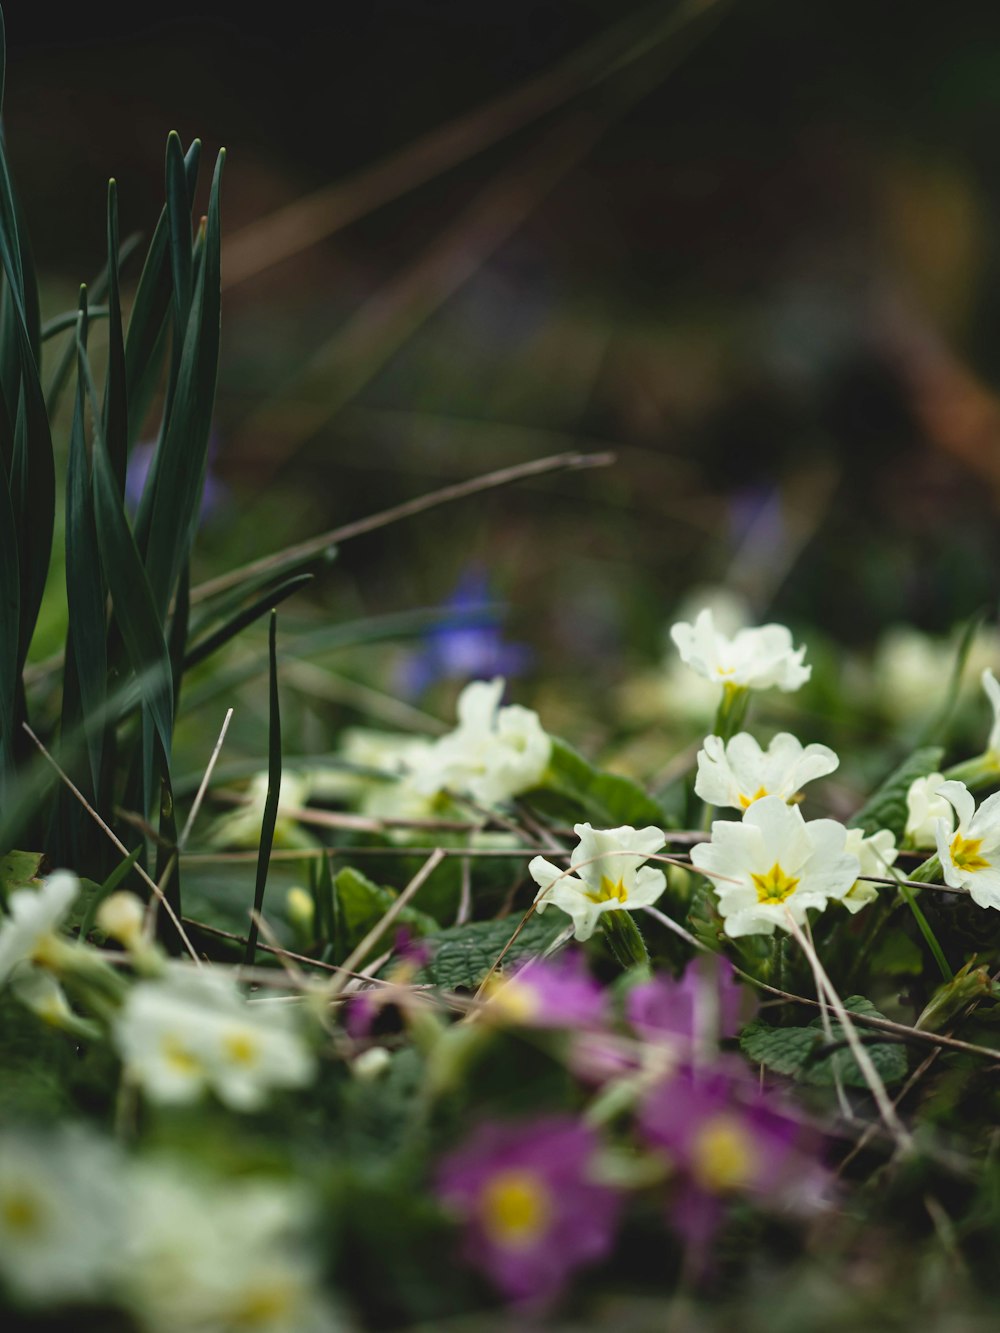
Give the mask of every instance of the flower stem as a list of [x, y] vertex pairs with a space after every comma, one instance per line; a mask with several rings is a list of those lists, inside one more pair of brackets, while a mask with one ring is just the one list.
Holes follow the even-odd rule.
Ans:
[[712, 731], [724, 741], [728, 741], [742, 726], [746, 716], [750, 693], [746, 687], [726, 683], [723, 688], [723, 694], [718, 706]]
[[609, 947], [616, 960], [625, 970], [638, 965], [650, 971], [650, 958], [642, 935], [631, 914], [623, 910], [615, 910], [604, 913], [602, 917], [602, 924]]
[[944, 772], [944, 777], [949, 780], [962, 781], [971, 791], [995, 784], [1000, 776], [1000, 761], [995, 751], [989, 750], [980, 755], [952, 766]]

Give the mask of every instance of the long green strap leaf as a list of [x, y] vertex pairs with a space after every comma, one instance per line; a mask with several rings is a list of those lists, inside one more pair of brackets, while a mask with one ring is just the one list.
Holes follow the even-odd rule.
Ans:
[[268, 784], [262, 821], [261, 837], [258, 855], [254, 900], [254, 910], [250, 925], [244, 963], [249, 967], [254, 961], [259, 930], [258, 921], [262, 910], [279, 803], [282, 773], [281, 734], [276, 642], [277, 612], [272, 610], [269, 628], [269, 742]]

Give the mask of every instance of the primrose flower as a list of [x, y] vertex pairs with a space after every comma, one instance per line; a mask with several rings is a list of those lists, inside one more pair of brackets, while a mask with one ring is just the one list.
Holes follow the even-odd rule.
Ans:
[[[246, 803], [215, 821], [207, 836], [208, 846], [255, 848], [259, 845], [264, 812], [270, 778], [266, 772], [257, 774], [252, 778], [246, 793]], [[293, 849], [311, 848], [317, 845], [311, 835], [302, 828], [288, 812], [304, 806], [309, 798], [309, 782], [303, 775], [285, 770], [282, 774], [279, 791], [279, 801], [274, 836], [274, 847]]]
[[807, 1150], [806, 1127], [788, 1110], [750, 1087], [723, 1065], [707, 1069], [683, 1068], [655, 1086], [639, 1108], [639, 1131], [650, 1144], [666, 1152], [679, 1174], [671, 1209], [672, 1222], [703, 1262], [712, 1236], [724, 1218], [727, 1200], [742, 1194], [783, 1207], [816, 1206], [826, 1178]]
[[[859, 876], [870, 876], [887, 877], [891, 866], [895, 863], [898, 853], [892, 830], [882, 829], [866, 837], [862, 829], [853, 828], [847, 830], [845, 846], [847, 852], [857, 857], [860, 865]], [[878, 885], [859, 877], [841, 900], [845, 908], [853, 915], [878, 898], [880, 890]]]
[[683, 661], [698, 674], [725, 686], [759, 689], [774, 687], [789, 692], [799, 689], [811, 676], [811, 667], [804, 666], [805, 647], [794, 649], [791, 633], [787, 627], [777, 624], [739, 629], [731, 639], [716, 629], [712, 611], [707, 609], [700, 612], [693, 623], [679, 622], [672, 626], [670, 633]]
[[716, 735], [707, 736], [698, 757], [698, 770], [695, 786], [695, 793], [709, 805], [745, 810], [752, 802], [768, 795], [777, 795], [787, 802], [793, 799], [805, 784], [836, 769], [840, 759], [829, 747], [816, 743], [804, 746], [790, 733], [779, 733], [774, 737], [765, 752], [752, 734], [740, 732], [727, 743]]
[[713, 1040], [734, 1036], [739, 1031], [746, 993], [740, 984], [731, 963], [723, 955], [697, 955], [689, 962], [680, 980], [659, 973], [650, 980], [631, 987], [626, 997], [625, 1010], [628, 1022], [638, 1035], [648, 1041], [676, 1040], [685, 1045], [706, 1038]]
[[579, 841], [568, 872], [538, 855], [529, 863], [528, 872], [540, 887], [534, 899], [537, 912], [543, 912], [548, 906], [558, 906], [573, 919], [575, 938], [584, 942], [593, 935], [600, 917], [604, 912], [622, 909], [633, 910], [653, 904], [666, 888], [664, 872], [642, 864], [649, 856], [661, 850], [666, 840], [664, 833], [653, 825], [637, 830], [629, 825], [607, 830], [594, 830], [589, 823], [580, 823], [574, 829]]
[[468, 795], [483, 805], [494, 806], [538, 785], [547, 767], [552, 745], [535, 712], [519, 705], [499, 706], [506, 685], [502, 677], [487, 681], [475, 681], [463, 689], [457, 704], [459, 723], [456, 729], [436, 741], [414, 771], [414, 786], [428, 796], [444, 790]]
[[109, 1266], [120, 1251], [124, 1232], [124, 1200], [119, 1157], [109, 1143], [75, 1126], [48, 1137], [11, 1133], [0, 1136], [0, 1276], [13, 1294], [23, 1301], [48, 1304], [88, 1299], [101, 1295], [109, 1283]]
[[691, 862], [712, 880], [726, 932], [732, 937], [753, 934], [773, 934], [775, 926], [789, 930], [788, 913], [796, 924], [803, 925], [808, 908], [824, 909], [829, 899], [844, 899], [860, 874], [860, 859], [846, 850], [847, 829], [829, 818], [806, 822], [797, 806], [788, 806], [779, 796], [768, 796], [754, 802], [746, 811], [741, 822], [714, 821], [711, 842], [692, 847]]
[[949, 834], [954, 830], [954, 811], [940, 791], [945, 779], [943, 774], [936, 772], [915, 780], [907, 791], [907, 820], [905, 828], [905, 841], [917, 849], [927, 849], [935, 846], [938, 821], [944, 820]]
[[939, 794], [948, 800], [958, 816], [958, 827], [952, 832], [945, 820], [938, 820], [936, 837], [937, 847], [945, 881], [950, 887], [967, 889], [974, 902], [981, 907], [1000, 908], [1000, 792], [992, 794], [976, 809], [974, 799], [964, 783], [948, 780], [939, 787]]
[[124, 1302], [147, 1333], [195, 1333], [326, 1333], [343, 1328], [321, 1295], [319, 1266], [310, 1246], [311, 1207], [299, 1187], [279, 1181], [248, 1178], [232, 1181], [206, 1179], [168, 1159], [152, 1159], [133, 1167], [128, 1232], [121, 1261]]
[[522, 1305], [545, 1306], [558, 1296], [572, 1271], [606, 1256], [610, 1252], [619, 1203], [619, 1194], [591, 1178], [592, 1164], [599, 1145], [593, 1131], [567, 1117], [550, 1116], [523, 1123], [491, 1123], [482, 1125], [463, 1145], [440, 1162], [435, 1184], [436, 1195], [464, 1220], [464, 1256], [469, 1263], [486, 1273], [508, 1300]]
[[79, 879], [68, 871], [57, 871], [46, 879], [38, 889], [19, 889], [9, 895], [7, 915], [0, 925], [0, 988], [10, 982], [28, 1005], [50, 1021], [57, 1022], [59, 1015], [70, 1013], [57, 981], [45, 982], [39, 974], [51, 965], [61, 944], [58, 931], [80, 891]]
[[200, 972], [179, 964], [165, 978], [134, 985], [115, 1027], [115, 1039], [127, 1067], [153, 1100], [168, 1103], [191, 1103], [208, 1088], [235, 1110], [250, 1111], [262, 1105], [271, 1087], [299, 1087], [311, 1080], [314, 1064], [310, 1051], [294, 1027], [288, 1007], [246, 1002], [234, 984], [203, 968]]
[[570, 952], [551, 960], [531, 959], [508, 975], [495, 977], [489, 984], [483, 1016], [490, 1021], [540, 1028], [595, 1028], [602, 1024], [606, 1011], [606, 1001], [601, 986], [590, 976], [582, 952]]

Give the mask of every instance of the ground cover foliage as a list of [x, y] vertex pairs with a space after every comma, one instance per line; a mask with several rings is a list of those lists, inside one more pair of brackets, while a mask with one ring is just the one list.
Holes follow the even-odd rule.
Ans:
[[[0, 1298], [5, 1316], [26, 1328], [210, 1330], [522, 1326], [823, 1328], [988, 1327], [1000, 1217], [995, 1146], [1000, 884], [1000, 643], [981, 618], [959, 627], [948, 647], [904, 635], [872, 666], [776, 624], [756, 625], [733, 595], [704, 591], [674, 618], [667, 662], [605, 705], [623, 739], [610, 768], [556, 734], [545, 713], [516, 703], [517, 646], [503, 643], [477, 574], [448, 607], [323, 626], [275, 610], [329, 567], [336, 545], [414, 512], [549, 471], [611, 465], [608, 457], [565, 454], [508, 469], [257, 560], [203, 584], [189, 572], [207, 478], [219, 348], [222, 157], [205, 180], [199, 144], [167, 141], [164, 209], [147, 240], [120, 236], [116, 186], [109, 188], [105, 264], [72, 310], [43, 321], [21, 207], [0, 152], [0, 454], [0, 616]], [[471, 678], [437, 719], [401, 702], [394, 732], [383, 725], [335, 730], [322, 754], [306, 745], [300, 696], [325, 678], [308, 670], [333, 649], [387, 657], [407, 638], [421, 671]], [[28, 656], [50, 599], [53, 532], [65, 532], [65, 645], [46, 657]], [[251, 686], [260, 752], [227, 760], [228, 699]], [[130, 263], [140, 274], [125, 318], [121, 274]], [[147, 466], [130, 502], [129, 468], [143, 448]]]

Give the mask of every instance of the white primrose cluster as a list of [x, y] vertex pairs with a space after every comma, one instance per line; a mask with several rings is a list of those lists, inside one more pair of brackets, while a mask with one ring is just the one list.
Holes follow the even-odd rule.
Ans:
[[[805, 922], [808, 909], [824, 909], [830, 901], [839, 901], [853, 914], [877, 896], [877, 888], [858, 876], [884, 875], [896, 856], [894, 835], [885, 829], [870, 838], [831, 819], [805, 820], [797, 804], [804, 785], [836, 770], [839, 757], [825, 744], [804, 745], [787, 731], [776, 735], [765, 750], [749, 732], [738, 732], [727, 741], [716, 735], [708, 735], [698, 756], [695, 792], [708, 806], [740, 810], [741, 820], [714, 820], [709, 841], [692, 847], [691, 863], [711, 880], [727, 935], [771, 934]], [[805, 647], [794, 647], [791, 631], [779, 624], [741, 628], [732, 638], [716, 630], [711, 610], [703, 610], [692, 623], [676, 623], [670, 632], [683, 661], [696, 673], [723, 686], [729, 692], [773, 688], [794, 692], [809, 679], [811, 668], [804, 663]]]
[[97, 1302], [122, 1308], [144, 1333], [256, 1330], [260, 1333], [332, 1333], [346, 1327], [322, 1294], [319, 1258], [311, 1243], [312, 1202], [296, 1182], [271, 1178], [222, 1179], [198, 1175], [189, 1163], [162, 1156], [129, 1160], [111, 1142], [73, 1125], [48, 1134], [8, 1131], [0, 1133], [0, 1280], [19, 1302], [31, 1310]]
[[[0, 924], [0, 989], [9, 985], [14, 995], [52, 1025], [99, 1038], [106, 1030], [121, 1056], [126, 1074], [153, 1102], [190, 1103], [209, 1090], [234, 1110], [251, 1111], [262, 1105], [272, 1089], [304, 1086], [313, 1079], [315, 1060], [294, 1006], [246, 998], [229, 972], [188, 962], [166, 960], [142, 933], [143, 905], [132, 894], [114, 894], [99, 908], [98, 925], [127, 948], [141, 978], [130, 982], [108, 964], [99, 950], [68, 938], [61, 930], [81, 890], [76, 876], [60, 870], [34, 888], [20, 889], [10, 895], [7, 912]], [[81, 1018], [69, 1005], [62, 984], [68, 981], [91, 1001], [89, 1007], [100, 1021]]]

